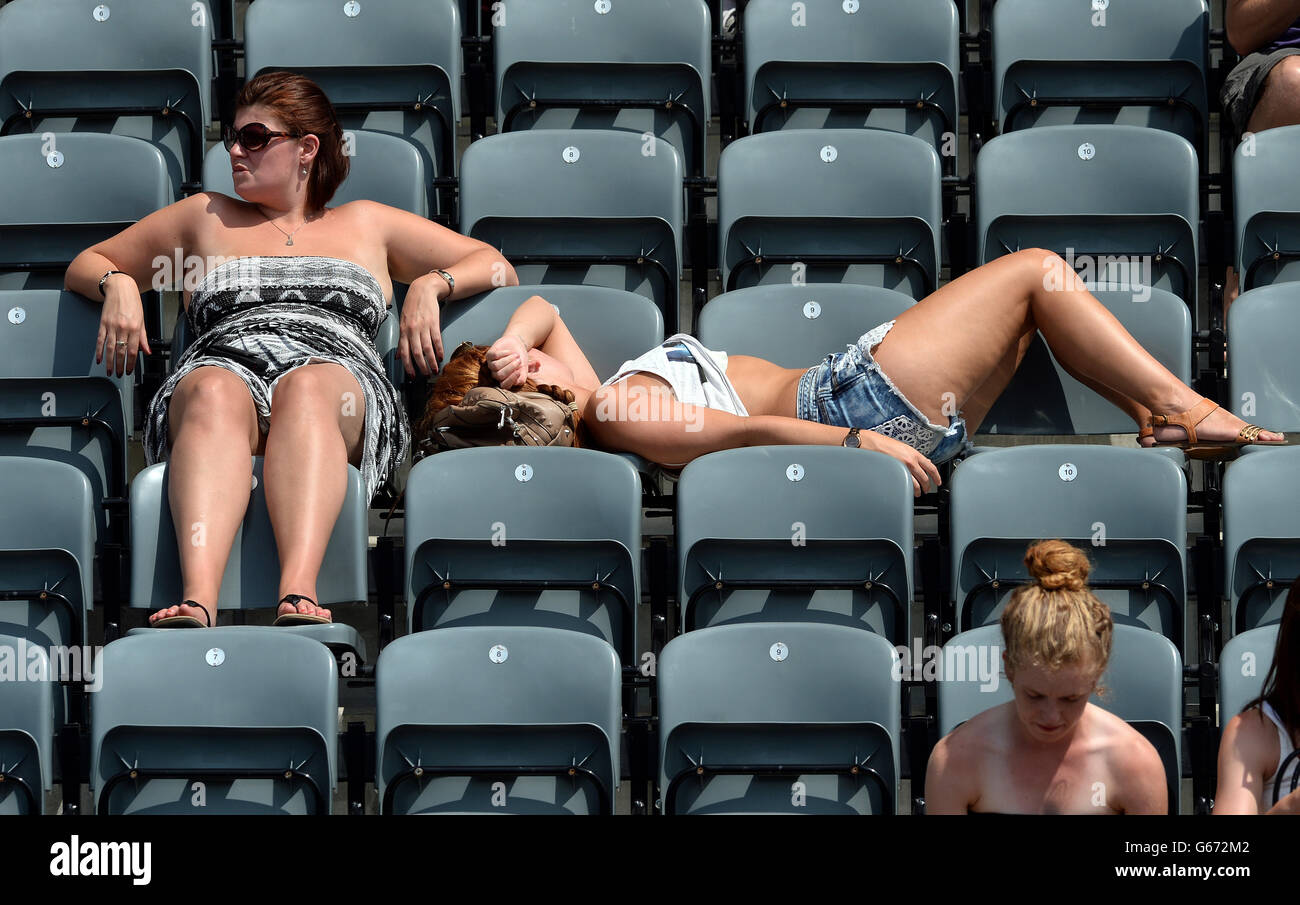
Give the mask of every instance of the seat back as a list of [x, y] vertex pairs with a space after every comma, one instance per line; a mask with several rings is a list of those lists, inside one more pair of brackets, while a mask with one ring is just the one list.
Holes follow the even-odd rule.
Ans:
[[173, 630], [123, 638], [105, 646], [101, 658], [102, 687], [95, 696], [90, 732], [91, 792], [97, 813], [329, 813], [337, 775], [338, 683], [334, 660], [322, 645], [306, 638], [262, 628], [235, 626], [196, 631]]
[[874, 326], [894, 318], [916, 303], [902, 292], [879, 287], [844, 284], [781, 285], [773, 284], [732, 291], [716, 297], [703, 307], [696, 332], [704, 346], [734, 354], [758, 356], [786, 368], [809, 367], [851, 343]]
[[[1100, 680], [1101, 693], [1092, 695], [1090, 702], [1120, 717], [1143, 735], [1157, 750], [1164, 765], [1170, 814], [1179, 813], [1180, 799], [1183, 671], [1181, 657], [1172, 642], [1154, 633], [1131, 625], [1115, 624], [1112, 639], [1112, 649], [1107, 669]], [[943, 647], [938, 686], [938, 721], [940, 738], [947, 735], [963, 723], [987, 709], [1013, 700], [1013, 689], [1003, 670], [1003, 638], [999, 625], [986, 625], [956, 635]]]
[[197, 180], [202, 161], [205, 128], [211, 119], [210, 88], [212, 80], [212, 28], [207, 16], [187, 3], [160, 5], [152, 0], [116, 0], [112, 3], [88, 4], [82, 0], [15, 0], [0, 10], [0, 134], [19, 130], [39, 135], [49, 132], [99, 131], [142, 138], [158, 147], [165, 159], [173, 192], [179, 193], [187, 180]]
[[872, 633], [834, 625], [767, 623], [719, 626], [681, 634], [666, 645], [658, 661], [660, 715], [659, 780], [664, 813], [894, 813], [897, 805], [901, 697], [895, 669], [897, 654], [888, 641]]
[[940, 158], [933, 148], [917, 137], [873, 129], [794, 129], [748, 136], [729, 144], [720, 155], [718, 201], [719, 272], [725, 291], [764, 283], [819, 282], [859, 283], [896, 289], [917, 299], [929, 294], [937, 285], [942, 217]]
[[[1132, 417], [1067, 373], [1039, 333], [1007, 386], [980, 424], [980, 432], [1002, 434], [1031, 434], [1073, 435], [1127, 433], [1136, 429]], [[1147, 285], [1123, 290], [1094, 289], [1093, 295], [1112, 313], [1141, 346], [1180, 380], [1189, 384], [1192, 378], [1192, 325], [1189, 307], [1174, 294]]]
[[[432, 179], [456, 175], [455, 138], [461, 115], [462, 49], [460, 11], [455, 0], [389, 0], [385, 3], [335, 4], [324, 6], [314, 0], [272, 0], [249, 8], [245, 28], [245, 66], [251, 76], [274, 70], [289, 70], [309, 77], [324, 89], [346, 130], [381, 132], [407, 140], [420, 158], [421, 179], [404, 183], [409, 190], [423, 187], [426, 210], [448, 214], [448, 204], [441, 203]], [[359, 145], [350, 163], [357, 167], [365, 152]], [[406, 170], [399, 175], [409, 181], [413, 174]]]
[[620, 766], [621, 670], [616, 652], [600, 639], [563, 629], [529, 626], [469, 626], [404, 636], [383, 649], [376, 672], [377, 789], [383, 813], [612, 813]]
[[1118, 5], [1061, 4], [1048, 0], [1003, 0], [994, 6], [991, 26], [994, 112], [1001, 133], [1032, 126], [1081, 123], [1126, 124], [1174, 131], [1204, 154], [1208, 133], [1209, 9], [1205, 0], [1145, 0], [1141, 3]]
[[570, 332], [600, 379], [611, 377], [623, 362], [633, 359], [664, 340], [663, 315], [654, 303], [645, 297], [631, 292], [596, 286], [547, 285], [502, 287], [456, 304], [443, 313], [442, 332], [445, 354], [448, 359], [463, 341], [489, 346], [501, 337], [517, 307], [533, 295], [539, 295], [555, 306]]
[[736, 622], [826, 622], [870, 629], [900, 645], [907, 643], [912, 584], [913, 509], [912, 482], [902, 462], [877, 452], [830, 447], [791, 446], [732, 449], [702, 456], [684, 467], [677, 491], [678, 594], [683, 630]]
[[540, 129], [490, 136], [472, 144], [463, 156], [461, 184], [461, 232], [497, 247], [514, 266], [521, 284], [584, 284], [629, 290], [653, 299], [662, 312], [667, 332], [676, 332], [684, 214], [681, 160], [674, 148], [661, 140], [621, 131]]
[[1085, 445], [1034, 445], [992, 450], [969, 457], [957, 467], [950, 482], [953, 597], [961, 630], [996, 622], [1011, 590], [1030, 581], [1023, 559], [1028, 545], [1040, 539], [1061, 538], [1079, 546], [1093, 563], [1088, 585], [1111, 609], [1117, 622], [1144, 626], [1168, 637], [1180, 650], [1184, 640], [1186, 593], [1186, 477], [1172, 460], [1147, 450]]
[[1174, 133], [1127, 125], [1065, 125], [1030, 129], [998, 136], [983, 147], [976, 164], [975, 198], [977, 255], [981, 264], [1022, 248], [1040, 246], [1058, 252], [1091, 287], [1139, 291], [1150, 285], [1173, 292], [1191, 305], [1195, 302], [1198, 261], [1199, 186], [1197, 156], [1191, 144]]
[[1235, 234], [1235, 259], [1242, 292], [1276, 283], [1292, 282], [1300, 279], [1300, 193], [1291, 177], [1291, 165], [1300, 151], [1300, 126], [1285, 126], [1252, 134], [1236, 148], [1233, 158], [1233, 195]]
[[0, 763], [3, 767], [4, 781], [0, 783], [0, 815], [45, 814], [45, 794], [52, 786], [56, 675], [51, 671], [49, 658], [45, 649], [23, 637], [0, 635], [0, 657], [8, 661], [6, 681], [0, 681]]
[[634, 468], [622, 457], [593, 450], [556, 447], [484, 447], [442, 452], [421, 461], [412, 469], [406, 488], [405, 561], [409, 632], [460, 625], [528, 625], [558, 627], [595, 635], [611, 644], [628, 664], [635, 662], [635, 616], [639, 595], [641, 535], [640, 483]]
[[583, 0], [536, 0], [508, 5], [494, 21], [493, 47], [496, 70], [496, 120], [502, 132], [529, 129], [617, 129], [664, 139], [680, 153], [688, 175], [705, 176], [705, 140], [710, 117], [712, 51], [710, 16], [705, 0], [639, 0], [601, 5]]
[[799, 12], [783, 0], [753, 0], [745, 6], [743, 38], [745, 113], [751, 133], [790, 128], [881, 128], [913, 135], [926, 141], [943, 157], [950, 171], [956, 173], [959, 54], [958, 6], [948, 0], [914, 0], [905, 4], [876, 0], [852, 4], [818, 4]]
[[1275, 654], [1280, 626], [1275, 624], [1253, 628], [1236, 635], [1225, 644], [1220, 655], [1219, 724], [1223, 728], [1252, 701], [1263, 693], [1265, 680], [1271, 667]]
[[1300, 576], [1300, 488], [1294, 478], [1300, 465], [1300, 448], [1290, 447], [1275, 449], [1259, 449], [1229, 464], [1223, 482], [1223, 525], [1226, 586], [1232, 614], [1229, 631], [1233, 634], [1280, 621], [1290, 587]]
[[1265, 286], [1242, 293], [1228, 310], [1228, 349], [1232, 364], [1228, 377], [1228, 403], [1232, 411], [1246, 420], [1274, 430], [1291, 432], [1300, 431], [1300, 365], [1293, 353], [1295, 336], [1300, 335], [1300, 284], [1283, 283]]

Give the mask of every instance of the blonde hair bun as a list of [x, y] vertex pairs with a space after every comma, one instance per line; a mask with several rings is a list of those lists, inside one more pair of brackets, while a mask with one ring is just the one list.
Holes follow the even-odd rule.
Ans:
[[1043, 590], [1050, 591], [1059, 590], [1078, 591], [1085, 589], [1091, 566], [1086, 556], [1081, 550], [1062, 540], [1049, 540], [1030, 545], [1023, 560], [1029, 573]]

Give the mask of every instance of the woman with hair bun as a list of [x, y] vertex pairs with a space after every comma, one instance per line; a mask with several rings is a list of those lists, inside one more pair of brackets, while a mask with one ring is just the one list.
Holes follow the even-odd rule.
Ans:
[[1035, 814], [1167, 813], [1166, 777], [1160, 757], [1152, 745], [1122, 719], [1089, 702], [1110, 659], [1113, 624], [1110, 610], [1087, 589], [1089, 563], [1083, 552], [1062, 540], [1050, 540], [1031, 545], [1024, 559], [1034, 583], [1017, 588], [1001, 615], [1004, 669], [1015, 699], [980, 713], [942, 739], [931, 754], [926, 780], [926, 814], [1002, 813]]
[[95, 356], [110, 374], [132, 374], [139, 352], [149, 353], [140, 289], [176, 287], [183, 274], [163, 272], [171, 261], [184, 259], [184, 309], [195, 337], [151, 403], [143, 438], [148, 463], [169, 460], [169, 500], [177, 535], [183, 600], [169, 601], [149, 618], [154, 627], [211, 627], [228, 556], [249, 501], [252, 456], [265, 455], [263, 482], [281, 567], [277, 624], [329, 622], [330, 612], [316, 604], [316, 584], [327, 543], [345, 498], [348, 463], [361, 469], [368, 502], [405, 460], [411, 443], [401, 401], [386, 374], [374, 343], [380, 325], [390, 313], [394, 281], [410, 285], [401, 312], [398, 355], [409, 375], [435, 373], [442, 355], [439, 304], [518, 282], [513, 269], [495, 249], [414, 214], [367, 200], [327, 207], [349, 170], [343, 132], [329, 99], [315, 83], [297, 74], [273, 71], [245, 83], [223, 135], [237, 198], [205, 190], [172, 204], [79, 254], [67, 271], [65, 287], [104, 304]]

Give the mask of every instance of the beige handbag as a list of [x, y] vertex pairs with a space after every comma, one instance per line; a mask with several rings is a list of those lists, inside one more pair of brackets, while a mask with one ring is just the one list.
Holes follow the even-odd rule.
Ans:
[[496, 387], [479, 386], [468, 391], [459, 405], [447, 406], [433, 416], [431, 434], [419, 443], [424, 453], [481, 446], [574, 446], [576, 435], [576, 409], [572, 403], [565, 403], [543, 392], [517, 392]]

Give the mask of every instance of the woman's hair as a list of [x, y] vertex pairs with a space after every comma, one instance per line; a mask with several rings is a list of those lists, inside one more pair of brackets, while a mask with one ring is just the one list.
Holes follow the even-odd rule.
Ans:
[[[434, 431], [433, 417], [448, 406], [459, 405], [470, 390], [478, 386], [499, 387], [500, 383], [493, 377], [485, 359], [489, 346], [462, 343], [443, 365], [440, 373], [433, 386], [423, 415], [415, 427], [415, 437], [426, 438]], [[574, 402], [575, 396], [572, 391], [553, 385], [539, 385], [527, 379], [524, 384], [510, 388], [514, 392], [540, 392], [566, 404]], [[580, 414], [575, 412], [575, 446], [588, 446]]]
[[1300, 579], [1296, 579], [1287, 595], [1279, 627], [1272, 663], [1265, 677], [1261, 695], [1247, 705], [1245, 709], [1260, 707], [1265, 700], [1272, 706], [1289, 732], [1294, 736], [1300, 729]]
[[241, 109], [256, 105], [271, 109], [283, 123], [285, 131], [301, 135], [314, 134], [320, 142], [310, 173], [307, 192], [307, 208], [313, 211], [323, 209], [348, 174], [350, 161], [345, 153], [343, 132], [331, 102], [316, 83], [300, 75], [287, 72], [271, 72], [254, 77], [242, 87], [235, 100], [235, 109]]
[[1088, 590], [1086, 583], [1090, 568], [1089, 560], [1081, 550], [1061, 540], [1037, 542], [1028, 548], [1024, 560], [1034, 583], [1016, 588], [1000, 618], [1009, 672], [1030, 664], [1052, 669], [1081, 664], [1094, 666], [1098, 677], [1105, 670], [1111, 651], [1113, 624], [1110, 609]]

